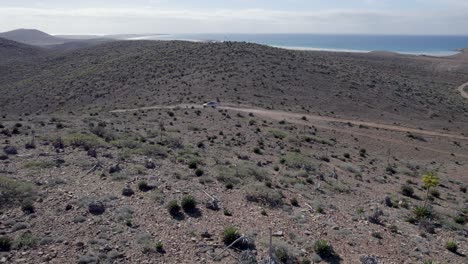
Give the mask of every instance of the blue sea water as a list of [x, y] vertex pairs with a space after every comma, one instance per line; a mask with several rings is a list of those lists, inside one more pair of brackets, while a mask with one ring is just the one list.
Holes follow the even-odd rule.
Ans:
[[173, 34], [167, 35], [150, 35], [137, 38], [140, 39], [177, 40], [202, 41], [235, 41], [248, 42], [292, 49], [313, 50], [343, 51], [356, 52], [385, 51], [409, 54], [421, 54], [439, 56], [443, 56], [456, 54], [458, 49], [468, 48], [468, 36], [420, 36], [398, 35], [344, 35], [322, 34]]

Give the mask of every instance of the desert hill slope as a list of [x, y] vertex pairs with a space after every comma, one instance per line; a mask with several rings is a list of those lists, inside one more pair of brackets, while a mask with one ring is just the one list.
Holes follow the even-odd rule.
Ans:
[[245, 43], [206, 43], [142, 41], [124, 41], [105, 44], [52, 56], [47, 59], [9, 73], [0, 72], [3, 76], [0, 88], [5, 94], [0, 100], [1, 111], [38, 112], [96, 108], [108, 110], [118, 108], [180, 103], [199, 103], [218, 98], [223, 102], [251, 105], [261, 107], [361, 118], [384, 119], [388, 122], [424, 122], [429, 126], [446, 127], [457, 127], [468, 121], [466, 104], [455, 88], [466, 81], [465, 68], [457, 67], [450, 70], [440, 69], [437, 65], [445, 63], [453, 64], [450, 58], [432, 59], [430, 64], [426, 58], [406, 56], [383, 57], [377, 54], [357, 54], [291, 51]]
[[0, 65], [9, 63], [15, 61], [20, 61], [31, 60], [36, 58], [41, 57], [46, 55], [46, 51], [40, 48], [24, 44], [6, 39], [0, 38]]

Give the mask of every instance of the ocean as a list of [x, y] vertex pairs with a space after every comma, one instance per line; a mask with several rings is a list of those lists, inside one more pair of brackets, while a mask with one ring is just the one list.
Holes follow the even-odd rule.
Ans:
[[168, 34], [164, 35], [147, 35], [131, 39], [173, 40], [202, 41], [233, 41], [248, 42], [291, 49], [308, 50], [319, 50], [349, 52], [387, 51], [408, 54], [440, 56], [446, 56], [456, 54], [458, 49], [468, 48], [468, 36], [420, 36], [398, 35], [344, 35], [322, 34]]

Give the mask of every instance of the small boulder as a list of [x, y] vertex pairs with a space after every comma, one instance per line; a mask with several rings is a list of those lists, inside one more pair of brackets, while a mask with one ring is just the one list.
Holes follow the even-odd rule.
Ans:
[[114, 164], [116, 165], [112, 165], [109, 169], [109, 173], [112, 173], [110, 174], [120, 172], [122, 170], [119, 165], [120, 164]]
[[18, 154], [17, 149], [13, 146], [5, 146], [3, 149], [4, 153], [8, 155], [14, 155]]
[[135, 193], [130, 187], [126, 186], [122, 191], [122, 195], [128, 197], [132, 196]]
[[88, 209], [91, 214], [96, 215], [100, 215], [104, 213], [105, 211], [105, 207], [103, 203], [99, 201], [93, 201], [88, 205]]

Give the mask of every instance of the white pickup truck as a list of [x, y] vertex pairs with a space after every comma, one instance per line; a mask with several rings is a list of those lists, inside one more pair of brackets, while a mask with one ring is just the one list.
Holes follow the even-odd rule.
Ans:
[[211, 102], [208, 102], [204, 104], [203, 105], [204, 108], [209, 107], [216, 108], [218, 106], [218, 102], [214, 101], [209, 101]]

